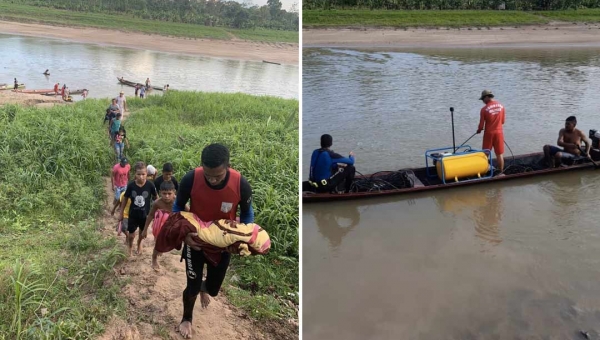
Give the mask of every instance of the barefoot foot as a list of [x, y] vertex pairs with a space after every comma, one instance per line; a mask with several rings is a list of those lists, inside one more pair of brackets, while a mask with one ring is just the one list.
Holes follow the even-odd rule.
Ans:
[[179, 326], [179, 328], [178, 330], [184, 339], [188, 339], [191, 338], [192, 328], [191, 322], [187, 321], [183, 321]]
[[201, 300], [201, 304], [202, 308], [207, 308], [211, 301], [210, 296], [207, 292], [201, 292], [200, 294]]

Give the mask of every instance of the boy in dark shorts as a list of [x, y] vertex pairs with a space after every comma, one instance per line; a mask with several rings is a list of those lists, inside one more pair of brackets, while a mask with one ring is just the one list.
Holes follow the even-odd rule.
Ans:
[[[163, 181], [160, 187], [160, 198], [154, 202], [150, 210], [150, 212], [146, 220], [146, 223], [142, 235], [142, 239], [146, 238], [148, 231], [150, 223], [154, 220], [156, 211], [162, 210], [165, 213], [171, 214], [172, 208], [176, 193], [174, 185], [171, 181]], [[159, 254], [155, 249], [152, 256], [152, 267], [157, 271], [160, 267], [157, 261], [157, 258]], [[156, 229], [156, 223], [159, 221], [155, 221], [155, 226], [152, 227]]]
[[137, 162], [134, 167], [135, 175], [135, 180], [129, 183], [126, 188], [123, 202], [121, 202], [119, 222], [124, 219], [124, 209], [128, 198], [131, 199], [130, 210], [129, 208], [128, 231], [127, 239], [128, 243], [128, 253], [131, 258], [132, 254], [133, 241], [135, 237], [135, 233], [138, 228], [140, 229], [138, 237], [136, 254], [141, 254], [141, 250], [142, 233], [144, 229], [146, 218], [149, 212], [152, 199], [157, 199], [158, 197], [154, 184], [146, 179], [147, 173], [145, 162]]

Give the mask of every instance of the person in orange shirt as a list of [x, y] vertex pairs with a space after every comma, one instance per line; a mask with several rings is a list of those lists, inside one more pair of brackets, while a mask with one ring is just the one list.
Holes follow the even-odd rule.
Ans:
[[494, 99], [493, 93], [489, 90], [484, 90], [481, 95], [480, 99], [486, 104], [480, 111], [480, 120], [477, 132], [478, 135], [484, 129], [483, 145], [483, 149], [494, 150], [497, 160], [497, 167], [500, 171], [499, 176], [503, 176], [504, 164], [503, 154], [504, 152], [504, 146], [503, 125], [505, 122], [505, 110], [504, 106]]

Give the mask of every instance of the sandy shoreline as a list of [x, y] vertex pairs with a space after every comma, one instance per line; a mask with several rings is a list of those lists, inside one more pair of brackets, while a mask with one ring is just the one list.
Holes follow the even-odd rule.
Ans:
[[460, 48], [505, 47], [600, 47], [600, 25], [553, 23], [552, 24], [517, 27], [483, 28], [479, 30], [475, 28], [448, 29], [444, 28], [436, 29], [397, 29], [377, 28], [355, 29], [303, 29], [303, 47], [411, 47], [434, 48]]
[[0, 90], [0, 106], [7, 104], [19, 104], [25, 106], [50, 107], [55, 105], [59, 105], [70, 104], [64, 101], [59, 97], [51, 96], [47, 96], [36, 94], [16, 93], [10, 90]]
[[0, 21], [0, 33], [7, 34], [60, 39], [76, 42], [132, 48], [172, 53], [178, 53], [230, 59], [260, 61], [264, 60], [291, 65], [299, 65], [299, 45], [290, 43], [279, 43], [251, 42], [235, 40], [226, 41], [205, 39], [193, 40], [138, 33], [134, 33], [92, 28], [53, 26], [13, 22]]

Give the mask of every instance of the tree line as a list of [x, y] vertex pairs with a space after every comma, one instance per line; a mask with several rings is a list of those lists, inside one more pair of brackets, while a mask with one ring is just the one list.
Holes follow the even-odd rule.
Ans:
[[5, 2], [47, 7], [74, 11], [117, 14], [126, 14], [145, 19], [212, 26], [228, 27], [241, 29], [258, 28], [293, 31], [299, 31], [299, 14], [296, 5], [289, 11], [281, 9], [282, 5], [279, 0], [268, 0], [268, 4], [263, 6], [253, 5], [249, 2], [241, 3], [234, 1], [206, 0], [10, 0]]
[[303, 0], [302, 5], [304, 9], [362, 8], [367, 9], [412, 10], [496, 10], [502, 8], [508, 10], [562, 10], [571, 9], [594, 8], [600, 7], [600, 0]]

